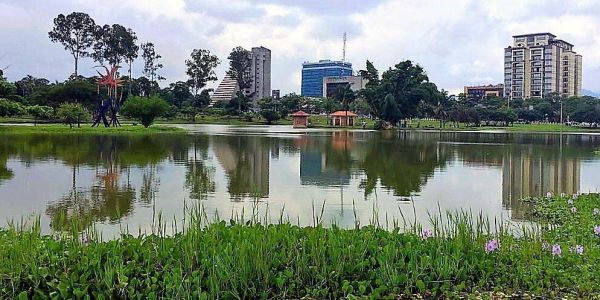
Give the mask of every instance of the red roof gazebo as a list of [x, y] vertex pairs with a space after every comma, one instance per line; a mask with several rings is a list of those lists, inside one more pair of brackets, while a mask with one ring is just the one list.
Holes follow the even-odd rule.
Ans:
[[340, 110], [330, 114], [331, 121], [331, 125], [336, 126], [344, 127], [345, 126], [354, 126], [355, 120], [358, 116], [358, 115], [353, 112], [349, 111], [342, 111]]
[[308, 120], [309, 114], [301, 110], [291, 114], [291, 116], [293, 120], [293, 128], [307, 128], [308, 126]]

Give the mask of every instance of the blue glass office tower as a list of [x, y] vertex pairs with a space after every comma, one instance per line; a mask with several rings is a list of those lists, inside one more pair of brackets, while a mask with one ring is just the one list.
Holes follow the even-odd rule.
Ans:
[[352, 69], [352, 64], [347, 62], [326, 60], [321, 60], [313, 63], [309, 62], [303, 63], [302, 68], [302, 72], [301, 95], [309, 97], [323, 97], [323, 77], [344, 76], [351, 76], [353, 72]]

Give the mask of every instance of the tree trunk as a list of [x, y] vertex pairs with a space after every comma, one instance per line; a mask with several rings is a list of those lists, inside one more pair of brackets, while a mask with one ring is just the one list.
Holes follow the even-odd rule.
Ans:
[[79, 58], [75, 57], [75, 77], [79, 76], [78, 75], [78, 59]]

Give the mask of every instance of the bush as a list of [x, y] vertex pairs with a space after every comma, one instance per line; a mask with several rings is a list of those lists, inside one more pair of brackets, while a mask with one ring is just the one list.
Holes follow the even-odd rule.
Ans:
[[26, 109], [27, 113], [33, 117], [34, 117], [34, 124], [37, 124], [37, 121], [41, 119], [45, 119], [46, 120], [52, 118], [53, 114], [53, 108], [48, 106], [35, 105], [33, 106], [28, 106]]
[[135, 96], [128, 98], [122, 107], [121, 112], [126, 116], [137, 119], [141, 122], [143, 126], [147, 128], [154, 122], [155, 118], [166, 115], [170, 109], [169, 104], [164, 100], [156, 95], [149, 98]]
[[25, 108], [22, 104], [5, 99], [1, 98], [0, 99], [0, 117], [10, 117], [24, 114], [25, 112]]
[[77, 103], [62, 103], [57, 110], [57, 117], [61, 119], [65, 123], [69, 124], [72, 129], [72, 123], [77, 123], [78, 127], [80, 127], [80, 123], [86, 121], [90, 120], [90, 115], [88, 111], [81, 104]]
[[266, 119], [267, 124], [272, 124], [273, 121], [276, 121], [280, 119], [280, 116], [276, 111], [272, 110], [263, 110], [260, 112], [262, 117]]
[[377, 120], [374, 124], [373, 126], [375, 130], [381, 130], [385, 129], [385, 128], [384, 124], [385, 125], [383, 120]]
[[252, 122], [254, 117], [256, 116], [253, 113], [247, 112], [243, 114], [243, 119], [247, 122]]

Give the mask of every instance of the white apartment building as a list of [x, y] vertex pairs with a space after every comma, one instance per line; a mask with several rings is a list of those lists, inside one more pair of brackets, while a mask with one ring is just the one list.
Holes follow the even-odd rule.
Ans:
[[262, 47], [253, 47], [250, 52], [251, 68], [250, 70], [252, 79], [251, 86], [245, 90], [246, 94], [252, 96], [252, 100], [254, 101], [271, 96], [271, 50], [261, 46]]
[[505, 48], [504, 65], [505, 87], [504, 96], [510, 99], [520, 99], [541, 98], [550, 93], [557, 93], [564, 97], [581, 96], [582, 82], [582, 56], [573, 51], [574, 45], [559, 39], [551, 33], [538, 33], [513, 36], [513, 45]]

